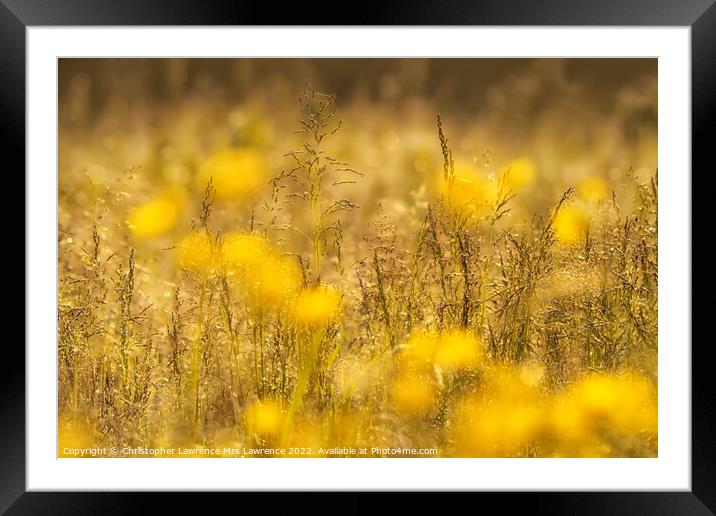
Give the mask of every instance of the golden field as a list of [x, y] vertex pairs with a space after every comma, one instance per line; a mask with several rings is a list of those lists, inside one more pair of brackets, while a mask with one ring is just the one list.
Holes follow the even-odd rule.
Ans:
[[149, 91], [147, 70], [140, 65], [101, 60], [99, 73], [68, 75], [60, 88], [58, 211], [58, 456], [89, 456], [77, 450], [116, 448], [121, 456], [210, 456], [653, 457], [657, 455], [657, 179], [656, 74], [631, 75], [599, 100], [557, 60], [525, 60], [475, 94], [445, 87], [426, 60], [401, 60], [394, 70], [371, 73], [365, 63], [364, 88], [340, 86], [343, 97], [331, 94], [331, 76], [308, 67], [282, 74], [288, 60], [276, 61], [268, 73], [257, 60], [235, 60], [217, 84], [181, 60], [157, 60], [150, 68], [163, 84]]

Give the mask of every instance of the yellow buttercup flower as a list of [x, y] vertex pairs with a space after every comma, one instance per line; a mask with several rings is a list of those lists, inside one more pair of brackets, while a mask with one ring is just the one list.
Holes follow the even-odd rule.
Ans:
[[534, 179], [536, 175], [536, 167], [534, 163], [527, 158], [520, 158], [510, 162], [506, 165], [504, 174], [503, 175], [503, 186], [509, 191], [516, 191], [530, 184]]
[[127, 224], [133, 236], [140, 240], [152, 238], [165, 234], [173, 229], [176, 224], [185, 201], [185, 195], [183, 191], [176, 189], [172, 189], [163, 192], [149, 201], [132, 209], [127, 219]]
[[281, 305], [286, 301], [296, 296], [302, 285], [302, 276], [298, 263], [289, 257], [272, 254], [266, 257], [264, 261], [247, 270], [245, 282], [249, 291], [250, 298], [254, 305], [264, 308], [273, 308]]
[[253, 435], [266, 437], [279, 435], [283, 421], [283, 411], [281, 407], [277, 402], [270, 400], [264, 400], [251, 405], [246, 409], [245, 416], [245, 423], [248, 432]]
[[175, 257], [177, 264], [182, 268], [197, 273], [205, 272], [211, 269], [215, 263], [215, 252], [213, 240], [207, 232], [203, 230], [194, 230], [184, 237], [175, 248]]
[[622, 390], [628, 394], [621, 396], [619, 409], [612, 414], [615, 425], [618, 430], [627, 434], [636, 434], [642, 432], [655, 436], [658, 431], [658, 409], [657, 390], [655, 385], [644, 377], [634, 373], [623, 375], [622, 382]]
[[444, 333], [441, 337], [436, 351], [434, 357], [434, 363], [442, 369], [446, 371], [452, 371], [464, 368], [472, 367], [478, 365], [481, 358], [481, 349], [480, 344], [477, 338], [469, 332], [455, 329]]
[[341, 299], [341, 293], [332, 286], [322, 285], [318, 287], [305, 289], [300, 293], [296, 302], [294, 313], [295, 320], [299, 323], [314, 326], [321, 326], [326, 324], [329, 320], [337, 315], [340, 309]]
[[237, 231], [225, 234], [222, 247], [222, 259], [228, 271], [232, 273], [245, 272], [249, 271], [264, 261], [269, 253], [270, 246], [267, 240], [261, 235], [254, 233], [249, 233], [242, 231]]
[[222, 262], [228, 275], [238, 278], [241, 290], [254, 307], [262, 309], [276, 308], [295, 296], [302, 286], [302, 276], [298, 263], [290, 257], [279, 254], [264, 237], [258, 234], [239, 231], [230, 233], [225, 236], [222, 248]]
[[481, 392], [469, 398], [460, 409], [455, 430], [457, 453], [464, 456], [490, 457], [519, 455], [522, 449], [542, 432], [545, 418], [545, 405], [540, 402], [537, 389], [523, 382], [520, 375], [508, 368], [498, 368], [486, 372]]
[[486, 373], [485, 389], [493, 397], [505, 400], [509, 400], [511, 404], [516, 404], [520, 403], [529, 404], [535, 400], [537, 389], [533, 381], [528, 375], [524, 375], [522, 370], [517, 370], [507, 367], [496, 367]]
[[588, 216], [585, 211], [578, 207], [573, 205], [567, 205], [560, 208], [554, 219], [553, 226], [554, 233], [558, 241], [565, 245], [576, 245], [581, 243], [585, 240], [589, 227], [590, 221]]
[[430, 380], [430, 378], [424, 375], [410, 374], [404, 374], [397, 377], [393, 382], [391, 389], [391, 397], [395, 407], [399, 412], [415, 414], [419, 414], [428, 410], [432, 405], [435, 394], [435, 390]]
[[211, 157], [200, 167], [195, 179], [195, 186], [199, 192], [203, 192], [211, 178], [216, 193], [216, 201], [228, 201], [244, 199], [257, 192], [268, 181], [268, 167], [262, 155], [254, 150], [245, 148], [243, 149], [230, 149], [219, 152]]
[[645, 378], [633, 373], [619, 375], [593, 374], [579, 380], [563, 395], [555, 401], [551, 415], [554, 435], [560, 439], [561, 447], [573, 455], [586, 456], [600, 456], [605, 454], [602, 449], [608, 442], [609, 436], [618, 436], [625, 439], [657, 434], [658, 417], [657, 400], [655, 387]]
[[469, 332], [459, 329], [454, 329], [441, 333], [419, 332], [413, 335], [402, 348], [398, 358], [398, 365], [401, 369], [417, 371], [437, 366], [444, 372], [452, 372], [462, 369], [478, 366], [482, 358], [482, 350], [479, 340]]
[[445, 199], [450, 210], [466, 218], [471, 219], [484, 215], [495, 203], [499, 194], [499, 186], [496, 181], [491, 180], [479, 172], [471, 164], [461, 161], [456, 161], [454, 168], [454, 177], [451, 185], [446, 181], [443, 170], [439, 169], [438, 182], [438, 191]]
[[622, 431], [626, 433], [636, 433], [640, 431], [656, 431], [656, 401], [652, 393], [652, 387], [644, 378], [637, 375], [611, 376], [605, 375], [590, 375], [579, 383], [573, 391], [574, 398], [586, 418], [595, 423], [605, 419], [610, 420], [609, 429]]
[[474, 457], [506, 457], [519, 455], [523, 447], [539, 433], [543, 416], [542, 409], [539, 405], [511, 405], [509, 401], [502, 399], [492, 403], [488, 403], [483, 400], [470, 401], [466, 406], [457, 424], [456, 440], [458, 448], [458, 455]]

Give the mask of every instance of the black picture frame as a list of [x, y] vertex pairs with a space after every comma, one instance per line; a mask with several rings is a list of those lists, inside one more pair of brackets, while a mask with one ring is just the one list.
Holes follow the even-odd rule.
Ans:
[[[713, 0], [550, 0], [430, 1], [335, 4], [311, 3], [310, 10], [301, 5], [217, 1], [169, 0], [0, 0], [0, 111], [5, 178], [19, 177], [25, 166], [25, 91], [26, 29], [31, 26], [96, 25], [464, 25], [689, 26], [691, 30], [692, 108], [692, 170], [714, 170], [713, 146], [716, 141], [716, 7]], [[479, 495], [498, 502], [502, 511], [529, 506], [531, 511], [566, 514], [711, 514], [716, 512], [716, 441], [711, 360], [712, 338], [693, 342], [692, 352], [692, 492], [488, 493]], [[106, 514], [145, 511], [150, 501], [169, 513], [174, 505], [186, 510], [206, 510], [207, 505], [188, 494], [25, 492], [25, 354], [17, 339], [5, 339], [3, 358], [10, 365], [0, 377], [0, 510], [12, 514]], [[363, 499], [350, 505], [354, 509], [369, 510], [373, 502]], [[693, 208], [708, 206], [709, 202], [698, 203], [693, 199]], [[19, 188], [5, 190], [18, 197]], [[691, 347], [691, 342], [667, 343]], [[701, 219], [691, 208], [694, 222]], [[237, 495], [221, 494], [222, 499]]]

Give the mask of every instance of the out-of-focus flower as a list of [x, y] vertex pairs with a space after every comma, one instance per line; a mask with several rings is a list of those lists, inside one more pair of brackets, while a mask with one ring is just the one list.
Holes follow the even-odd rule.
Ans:
[[257, 305], [263, 308], [272, 308], [280, 305], [296, 296], [302, 285], [302, 276], [297, 262], [288, 257], [271, 254], [266, 257], [265, 261], [257, 265], [254, 269], [247, 272], [245, 282], [249, 290], [252, 301]]
[[127, 225], [134, 237], [141, 240], [148, 239], [163, 235], [172, 230], [175, 226], [185, 202], [186, 193], [178, 188], [172, 188], [164, 191], [149, 201], [134, 208], [129, 214], [127, 220]]
[[594, 374], [583, 379], [572, 388], [565, 399], [566, 406], [576, 411], [582, 428], [588, 427], [593, 429], [601, 424], [610, 430], [631, 433], [643, 431], [655, 433], [657, 421], [656, 401], [652, 386], [642, 377], [632, 374], [618, 376], [614, 375], [600, 375]]
[[402, 348], [398, 358], [398, 366], [405, 370], [419, 370], [435, 366], [439, 367], [442, 372], [452, 372], [462, 369], [478, 366], [482, 358], [482, 348], [478, 339], [470, 332], [460, 329], [453, 329], [440, 333], [419, 332], [413, 335]]
[[472, 367], [478, 365], [481, 358], [481, 347], [479, 341], [474, 335], [467, 331], [454, 329], [442, 334], [434, 358], [435, 364], [445, 371], [454, 371], [459, 369]]
[[251, 435], [265, 437], [275, 436], [280, 433], [283, 422], [283, 411], [279, 403], [272, 400], [262, 400], [251, 405], [246, 409], [245, 416], [246, 429]]
[[608, 183], [603, 179], [599, 177], [587, 177], [579, 183], [576, 190], [579, 197], [587, 202], [596, 204], [605, 200], [608, 196], [610, 192]]
[[302, 276], [298, 263], [289, 257], [279, 254], [263, 236], [254, 233], [238, 232], [232, 232], [225, 236], [222, 248], [222, 262], [227, 273], [239, 281], [240, 292], [246, 295], [248, 301], [257, 309], [264, 310], [280, 307], [288, 300], [295, 298], [302, 285]]
[[561, 207], [555, 217], [553, 223], [554, 234], [559, 242], [568, 246], [581, 244], [585, 239], [589, 228], [590, 222], [589, 217], [585, 211], [579, 207], [574, 205], [567, 205]]
[[554, 402], [551, 413], [552, 432], [559, 440], [562, 451], [574, 456], [601, 456], [609, 451], [608, 441], [613, 438], [632, 439], [642, 436], [655, 436], [657, 432], [658, 417], [656, 391], [650, 382], [640, 375], [629, 373], [621, 375], [593, 374], [580, 380]]
[[507, 400], [491, 404], [481, 401], [473, 400], [466, 404], [457, 427], [458, 431], [458, 455], [474, 457], [506, 457], [520, 455], [522, 451], [536, 435], [541, 423], [542, 413], [539, 406], [511, 406]]
[[234, 231], [225, 235], [223, 239], [222, 252], [222, 260], [228, 272], [233, 273], [247, 273], [251, 271], [258, 265], [263, 262], [269, 253], [270, 246], [268, 242], [263, 236], [256, 233], [249, 233], [242, 231]]
[[240, 149], [229, 149], [218, 152], [201, 165], [195, 179], [195, 186], [199, 192], [203, 192], [211, 178], [216, 193], [216, 201], [228, 201], [244, 199], [254, 194], [266, 183], [268, 176], [268, 167], [262, 155], [257, 151], [247, 148]]
[[460, 409], [455, 429], [457, 454], [463, 456], [486, 457], [520, 456], [524, 448], [540, 435], [543, 430], [546, 406], [540, 401], [537, 390], [534, 386], [524, 383], [517, 371], [505, 368], [497, 368], [487, 372], [480, 392], [467, 400]]
[[508, 163], [505, 167], [505, 171], [503, 175], [503, 187], [512, 192], [517, 191], [532, 183], [536, 175], [536, 166], [529, 158], [519, 158]]
[[216, 259], [216, 252], [214, 242], [210, 235], [204, 230], [193, 230], [182, 239], [177, 245], [175, 249], [175, 258], [179, 267], [197, 273], [202, 273], [210, 271], [215, 265]]
[[407, 374], [403, 373], [396, 377], [392, 383], [391, 392], [391, 398], [396, 409], [400, 412], [412, 414], [418, 414], [423, 413], [431, 408], [435, 394], [435, 389], [429, 376], [421, 374]]
[[491, 180], [468, 163], [456, 160], [454, 168], [454, 178], [451, 184], [446, 181], [443, 169], [438, 170], [438, 191], [445, 199], [450, 210], [468, 219], [473, 219], [486, 214], [495, 203], [499, 194], [499, 187], [496, 181]]
[[339, 291], [333, 287], [328, 285], [321, 285], [314, 288], [308, 288], [301, 291], [296, 301], [294, 312], [294, 318], [298, 323], [310, 326], [322, 326], [339, 313], [341, 301], [341, 295]]

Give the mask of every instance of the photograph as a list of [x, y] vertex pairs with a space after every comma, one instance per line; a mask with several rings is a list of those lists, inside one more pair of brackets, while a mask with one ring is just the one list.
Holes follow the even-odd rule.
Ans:
[[43, 353], [57, 353], [57, 458], [658, 458], [658, 58], [85, 58], [57, 58], [57, 183], [57, 343], [49, 342]]

